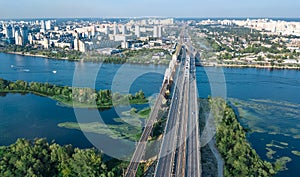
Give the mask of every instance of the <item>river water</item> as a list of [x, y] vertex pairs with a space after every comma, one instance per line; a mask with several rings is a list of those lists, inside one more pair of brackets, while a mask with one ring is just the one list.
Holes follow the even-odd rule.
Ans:
[[[276, 70], [245, 68], [223, 68], [223, 69], [211, 67], [212, 68], [197, 68], [197, 83], [200, 97], [206, 98], [210, 95], [219, 96], [224, 96], [223, 92], [217, 88], [225, 88], [227, 101], [232, 105], [239, 115], [239, 120], [243, 126], [251, 130], [247, 134], [251, 144], [263, 159], [274, 162], [277, 158], [286, 157], [291, 158], [291, 162], [287, 163], [287, 170], [279, 173], [277, 176], [299, 176], [300, 157], [292, 153], [292, 151], [300, 151], [300, 93], [300, 72], [295, 70]], [[268, 157], [266, 154], [270, 150], [276, 153]], [[211, 91], [216, 89], [216, 93]]]
[[[274, 161], [281, 157], [291, 157], [291, 162], [287, 163], [288, 170], [281, 172], [277, 176], [297, 176], [299, 171], [297, 167], [300, 165], [300, 157], [291, 152], [300, 151], [300, 93], [300, 76], [299, 71], [289, 70], [278, 70], [234, 68], [207, 68], [197, 67], [197, 83], [200, 97], [205, 98], [209, 95], [222, 96], [226, 95], [227, 100], [231, 103], [239, 115], [240, 123], [251, 130], [248, 134], [248, 140], [262, 158], [269, 161]], [[159, 91], [166, 66], [123, 64], [104, 64], [73, 62], [61, 60], [52, 60], [36, 57], [27, 57], [0, 53], [0, 78], [14, 81], [19, 80], [42, 82], [47, 82], [58, 85], [74, 86], [74, 73], [81, 76], [79, 85], [86, 86], [95, 86], [96, 90], [114, 88], [123, 93], [133, 93], [142, 89], [147, 96], [151, 96]], [[70, 144], [83, 148], [93, 146], [80, 131], [62, 128], [56, 125], [62, 122], [76, 122], [76, 117], [72, 108], [58, 106], [56, 102], [50, 99], [30, 94], [23, 95], [19, 94], [2, 94], [0, 98], [0, 145], [8, 145], [15, 142], [17, 138], [26, 138], [45, 137], [49, 140], [54, 140], [60, 144]], [[101, 115], [106, 123], [115, 124], [114, 119], [119, 116], [114, 109], [101, 111]], [[266, 154], [271, 150], [276, 153], [271, 156]]]

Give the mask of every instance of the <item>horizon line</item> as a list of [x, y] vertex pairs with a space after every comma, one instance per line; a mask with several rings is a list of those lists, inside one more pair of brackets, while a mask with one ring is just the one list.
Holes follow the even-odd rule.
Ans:
[[300, 17], [290, 17], [272, 16], [274, 17], [252, 16], [235, 17], [231, 16], [215, 17], [210, 17], [184, 16], [179, 16], [175, 17], [169, 16], [140, 16], [138, 17], [27, 17], [21, 18], [23, 17], [4, 18], [0, 18], [0, 20], [22, 20], [41, 19], [134, 19], [153, 18], [161, 18], [165, 19], [169, 18], [180, 19], [186, 18], [187, 19], [228, 19], [248, 19], [246, 18], [253, 19], [300, 19]]

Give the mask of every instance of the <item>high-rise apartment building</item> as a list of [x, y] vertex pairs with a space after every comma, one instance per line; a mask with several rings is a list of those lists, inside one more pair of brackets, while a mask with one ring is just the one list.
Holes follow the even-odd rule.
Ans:
[[153, 37], [158, 38], [162, 38], [162, 26], [154, 26], [153, 31]]
[[51, 20], [49, 20], [45, 22], [45, 29], [48, 30], [52, 30], [52, 24]]
[[23, 39], [21, 35], [19, 30], [16, 30], [15, 33], [15, 44], [18, 45], [22, 46], [23, 44]]
[[141, 37], [140, 28], [140, 26], [136, 25], [135, 28], [135, 34], [138, 38]]
[[21, 35], [23, 40], [22, 43], [23, 45], [28, 44], [28, 27], [27, 26], [23, 26], [21, 29]]
[[126, 35], [127, 31], [126, 26], [124, 25], [122, 25], [122, 34], [125, 35]]
[[120, 32], [118, 32], [118, 27], [116, 22], [114, 22], [113, 31], [114, 31], [114, 35], [116, 35]]

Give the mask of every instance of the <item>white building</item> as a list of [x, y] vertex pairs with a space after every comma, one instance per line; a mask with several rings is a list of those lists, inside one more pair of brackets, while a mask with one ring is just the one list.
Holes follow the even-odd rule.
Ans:
[[94, 37], [96, 34], [96, 26], [94, 25], [92, 26], [91, 27], [91, 35]]
[[162, 27], [160, 26], [154, 26], [153, 31], [153, 37], [157, 38], [161, 38], [162, 36]]
[[135, 34], [138, 38], [141, 37], [140, 28], [141, 27], [137, 25], [136, 27], [135, 25]]
[[115, 23], [117, 22], [114, 22], [113, 31], [114, 31], [114, 35], [117, 35], [119, 33], [117, 24]]
[[109, 35], [109, 33], [110, 29], [108, 25], [106, 25], [104, 31], [105, 34], [108, 35]]
[[33, 37], [31, 33], [29, 33], [28, 38], [29, 44], [32, 45], [33, 43]]
[[18, 29], [15, 33], [15, 44], [18, 45], [22, 46], [23, 44], [23, 39]]
[[45, 29], [47, 30], [51, 30], [52, 28], [52, 24], [51, 20], [49, 20], [45, 22]]
[[43, 47], [46, 49], [50, 48], [49, 47], [49, 40], [46, 38], [44, 38], [43, 43]]
[[127, 31], [126, 26], [124, 25], [122, 25], [122, 34], [125, 35], [126, 35]]
[[114, 38], [115, 36], [114, 41], [122, 41], [123, 42], [127, 40], [127, 36], [123, 35], [115, 35]]
[[41, 33], [45, 33], [46, 28], [45, 24], [46, 23], [42, 20], [40, 24], [41, 24], [41, 28], [40, 31]]
[[85, 42], [81, 40], [77, 37], [76, 38], [74, 41], [74, 50], [80, 51], [81, 52], [85, 52], [86, 50]]

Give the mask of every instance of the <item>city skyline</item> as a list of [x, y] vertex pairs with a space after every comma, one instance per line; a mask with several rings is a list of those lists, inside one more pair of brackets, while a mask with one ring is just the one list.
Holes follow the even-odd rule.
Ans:
[[3, 1], [0, 10], [0, 19], [7, 19], [38, 18], [91, 18], [136, 17], [187, 17], [210, 18], [218, 18], [225, 17], [229, 18], [248, 17], [286, 18], [299, 18], [300, 16], [297, 9], [300, 5], [300, 2], [297, 2], [290, 0], [284, 2], [277, 0], [273, 1], [267, 0], [263, 1], [255, 0], [251, 2], [240, 2], [236, 0], [225, 1], [223, 0], [200, 1], [192, 0], [182, 1], [176, 0], [171, 2], [156, 0], [148, 1], [150, 0], [140, 1], [136, 0], [124, 1], [120, 1], [116, 0], [108, 2], [104, 1], [89, 0], [82, 3], [78, 0], [73, 0], [57, 1], [59, 0], [47, 1], [29, 0], [27, 1], [20, 1], [17, 3], [12, 3], [8, 1]]

